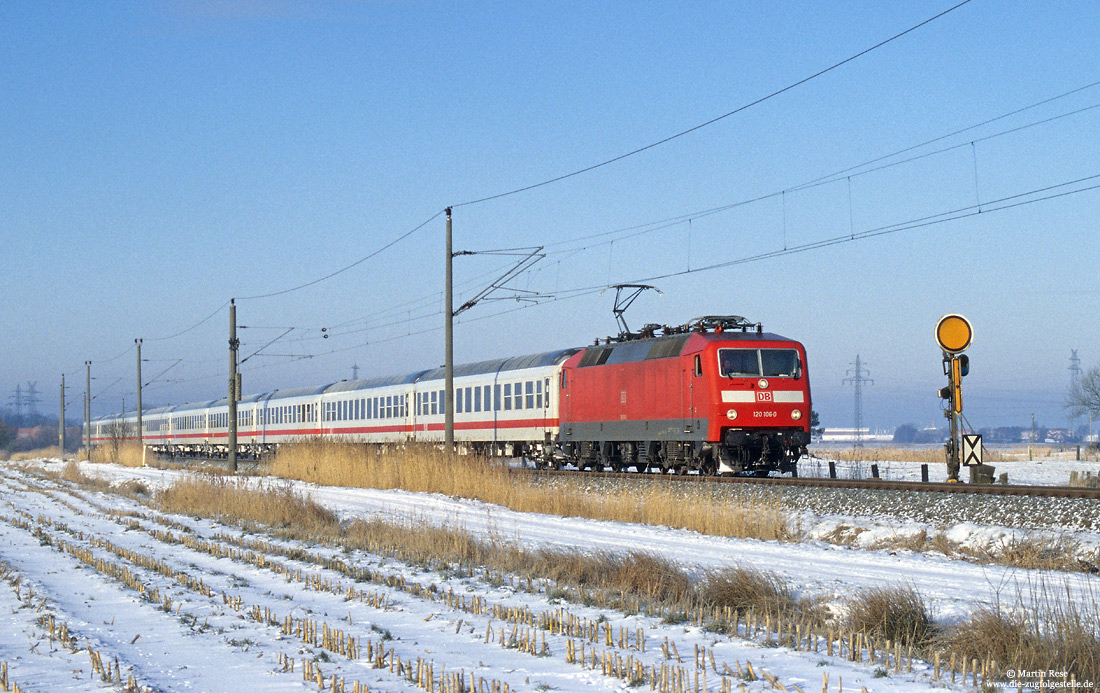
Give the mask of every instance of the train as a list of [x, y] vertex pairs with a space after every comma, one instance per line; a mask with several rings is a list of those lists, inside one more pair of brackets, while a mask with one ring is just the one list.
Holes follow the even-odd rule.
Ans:
[[[460, 452], [527, 458], [539, 467], [560, 469], [568, 464], [582, 470], [751, 475], [764, 476], [773, 471], [797, 475], [797, 463], [810, 441], [811, 397], [805, 347], [796, 340], [763, 331], [762, 326], [739, 316], [702, 316], [680, 326], [648, 325], [640, 331], [595, 341], [591, 345], [454, 366], [453, 438]], [[288, 389], [244, 396], [238, 402], [238, 456], [262, 458], [284, 443], [320, 438], [375, 445], [440, 444], [444, 439], [446, 397], [443, 367], [395, 376], [340, 381], [315, 387]], [[228, 452], [228, 399], [143, 410], [141, 441], [158, 455], [224, 457]], [[136, 411], [94, 418], [86, 434], [92, 445], [138, 439]]]

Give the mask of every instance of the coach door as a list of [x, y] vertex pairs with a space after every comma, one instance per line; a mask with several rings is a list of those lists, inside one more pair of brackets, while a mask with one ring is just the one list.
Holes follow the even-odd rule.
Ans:
[[680, 416], [683, 427], [683, 433], [691, 433], [694, 431], [692, 414], [694, 406], [694, 376], [690, 359], [683, 359], [683, 365], [680, 391], [681, 399], [681, 409]]
[[697, 400], [705, 395], [702, 376], [702, 354], [696, 353], [688, 359], [684, 359], [683, 380], [683, 386], [681, 390], [684, 401], [684, 407], [683, 416], [685, 433], [694, 433], [698, 416]]

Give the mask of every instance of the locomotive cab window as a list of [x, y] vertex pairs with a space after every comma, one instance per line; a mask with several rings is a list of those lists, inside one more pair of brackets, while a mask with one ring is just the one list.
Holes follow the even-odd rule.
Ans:
[[782, 377], [799, 378], [802, 374], [797, 350], [791, 349], [729, 349], [719, 349], [718, 354], [720, 375], [727, 378], [738, 377]]

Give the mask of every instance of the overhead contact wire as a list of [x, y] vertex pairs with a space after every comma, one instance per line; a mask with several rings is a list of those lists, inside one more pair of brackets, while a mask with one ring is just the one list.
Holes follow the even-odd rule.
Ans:
[[237, 297], [237, 300], [251, 300], [260, 299], [283, 295], [315, 285], [339, 275], [378, 255], [409, 237], [443, 214], [443, 210], [439, 210], [431, 217], [409, 231], [403, 234], [376, 250], [352, 263], [326, 275], [302, 284], [282, 290], [268, 293], [249, 296]]
[[972, 0], [965, 0], [899, 33], [815, 73], [719, 116], [657, 141], [595, 164], [539, 182], [504, 192], [456, 204], [451, 207], [462, 207], [481, 203], [521, 193], [568, 179], [603, 167], [657, 147], [692, 133], [751, 108], [837, 69], [930, 23], [968, 4]]

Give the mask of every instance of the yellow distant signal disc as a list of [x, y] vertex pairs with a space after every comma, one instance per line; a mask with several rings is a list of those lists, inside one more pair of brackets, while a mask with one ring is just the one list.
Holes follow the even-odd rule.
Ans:
[[957, 314], [948, 314], [941, 318], [936, 327], [936, 337], [938, 343], [944, 351], [951, 353], [962, 353], [970, 345], [972, 337], [972, 327], [966, 318]]

